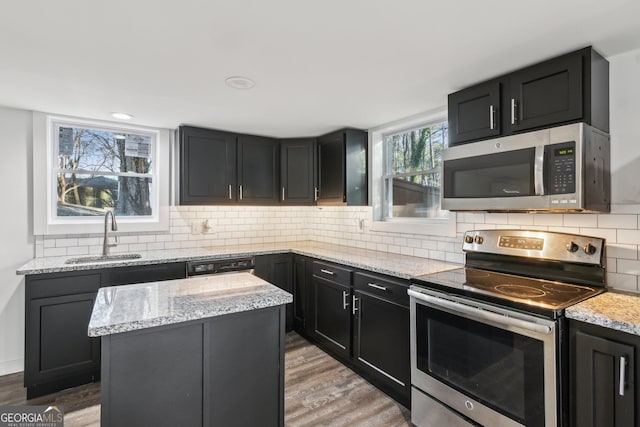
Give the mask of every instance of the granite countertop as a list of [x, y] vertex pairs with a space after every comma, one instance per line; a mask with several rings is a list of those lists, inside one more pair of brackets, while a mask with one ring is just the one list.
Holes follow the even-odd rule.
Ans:
[[580, 321], [636, 335], [640, 335], [640, 296], [615, 292], [606, 292], [570, 307], [565, 310], [566, 317]]
[[202, 248], [141, 252], [142, 257], [134, 260], [121, 260], [96, 262], [77, 264], [64, 264], [69, 257], [57, 257], [35, 258], [18, 269], [15, 273], [24, 275], [86, 270], [116, 267], [154, 264], [211, 258], [227, 258], [291, 252], [323, 260], [406, 279], [417, 276], [462, 267], [458, 264], [422, 258], [317, 242], [287, 242], [279, 243]]
[[249, 273], [231, 273], [168, 281], [100, 288], [96, 298], [88, 329], [88, 336], [95, 337], [178, 323], [285, 304], [293, 301], [292, 295]]

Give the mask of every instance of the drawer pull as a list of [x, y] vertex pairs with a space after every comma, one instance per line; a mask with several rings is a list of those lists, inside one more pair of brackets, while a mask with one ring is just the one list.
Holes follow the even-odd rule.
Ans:
[[387, 291], [387, 287], [383, 286], [373, 283], [368, 283], [368, 287], [369, 285], [370, 287], [384, 291]]
[[357, 306], [357, 302], [360, 300], [354, 295], [353, 296], [352, 311], [352, 315], [355, 315], [358, 310]]
[[323, 273], [330, 275], [334, 275], [335, 273], [332, 271], [324, 269], [319, 270]]
[[620, 358], [619, 377], [619, 394], [620, 396], [624, 396], [625, 392], [625, 382], [626, 360], [625, 356], [621, 356]]
[[343, 309], [346, 310], [349, 304], [348, 298], [349, 292], [345, 291], [343, 291]]

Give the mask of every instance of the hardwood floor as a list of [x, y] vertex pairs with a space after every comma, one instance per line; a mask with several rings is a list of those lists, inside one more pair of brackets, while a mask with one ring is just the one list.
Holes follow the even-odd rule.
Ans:
[[[292, 332], [286, 336], [285, 373], [285, 425], [293, 427], [302, 426], [343, 426], [392, 427], [411, 426], [409, 411], [377, 389], [352, 371], [297, 334]], [[22, 385], [22, 373], [0, 376], [0, 405], [46, 405], [55, 404], [64, 406], [66, 427], [99, 427], [100, 407], [100, 390], [99, 383], [89, 384], [27, 401], [26, 392]]]

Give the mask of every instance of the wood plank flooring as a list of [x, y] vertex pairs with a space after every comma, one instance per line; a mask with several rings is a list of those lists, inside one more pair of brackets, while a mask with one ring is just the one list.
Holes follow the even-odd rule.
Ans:
[[[309, 426], [340, 426], [393, 427], [411, 426], [409, 411], [350, 370], [293, 331], [286, 336], [285, 373], [285, 425], [290, 427]], [[22, 385], [23, 377], [21, 372], [0, 377], [0, 405], [46, 405], [55, 404], [64, 406], [66, 427], [98, 427], [100, 415], [100, 392], [99, 383], [89, 384], [27, 401], [26, 392]]]

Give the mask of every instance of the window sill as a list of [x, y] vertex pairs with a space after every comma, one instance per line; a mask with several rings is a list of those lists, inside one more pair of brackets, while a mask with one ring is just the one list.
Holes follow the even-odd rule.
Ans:
[[399, 219], [395, 219], [384, 221], [374, 221], [369, 229], [373, 232], [383, 232], [418, 235], [428, 235], [446, 237], [456, 237], [456, 214], [450, 211], [448, 219], [411, 219], [407, 218]]

